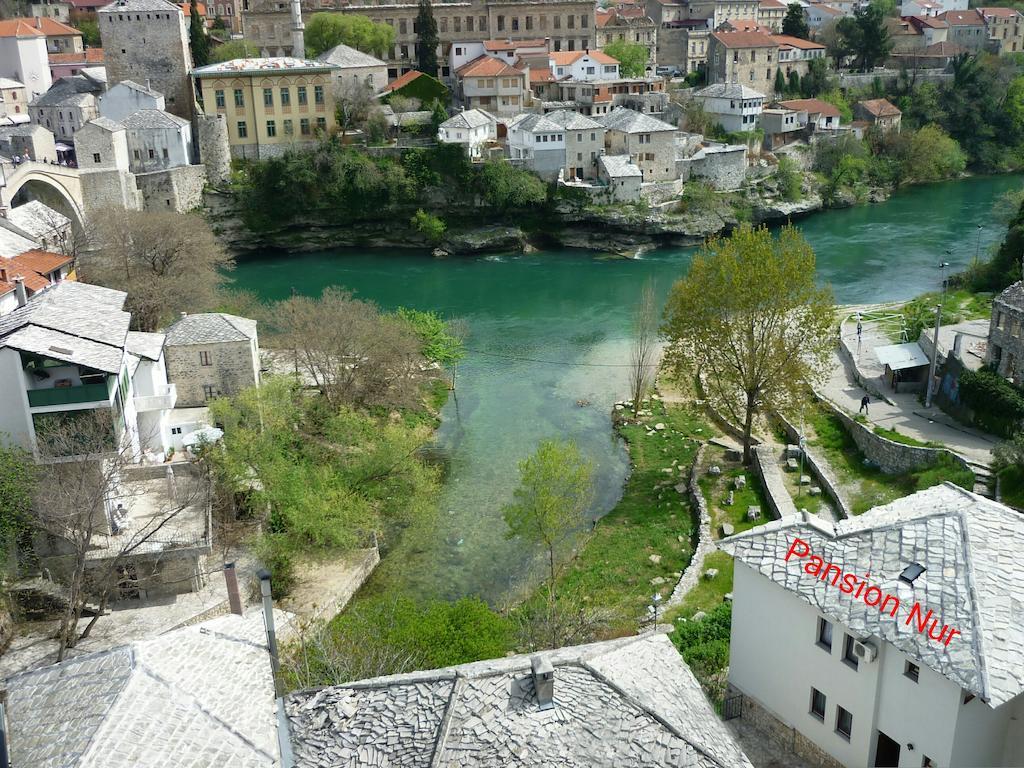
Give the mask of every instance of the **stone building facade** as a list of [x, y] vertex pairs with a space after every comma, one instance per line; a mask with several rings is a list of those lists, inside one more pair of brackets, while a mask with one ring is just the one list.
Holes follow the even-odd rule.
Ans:
[[152, 211], [173, 211], [179, 213], [187, 213], [200, 207], [202, 203], [202, 193], [206, 183], [206, 168], [202, 165], [184, 165], [168, 169], [145, 173], [135, 174], [135, 182], [142, 197], [143, 210]]
[[98, 21], [102, 43], [105, 53], [105, 65], [109, 84], [128, 80], [143, 84], [164, 95], [167, 111], [185, 119], [191, 119], [195, 100], [189, 75], [192, 68], [185, 17], [180, 7], [163, 0], [118, 0], [98, 11]]
[[625, 42], [644, 46], [647, 51], [647, 65], [653, 68], [657, 62], [657, 24], [641, 9], [617, 11], [613, 9], [597, 13], [596, 47], [602, 48], [615, 42]]
[[767, 95], [774, 92], [774, 79], [778, 64], [779, 44], [771, 37], [758, 32], [732, 31], [719, 31], [711, 34], [708, 55], [708, 84], [731, 83], [745, 85]]
[[177, 407], [199, 407], [216, 397], [234, 395], [246, 388], [260, 384], [259, 348], [256, 321], [223, 313], [204, 313], [183, 316], [166, 330], [165, 356], [169, 381], [176, 385], [178, 396]]
[[[432, 5], [440, 41], [439, 60], [442, 64], [438, 77], [448, 79], [452, 75], [447, 64], [452, 43], [475, 39], [528, 40], [550, 37], [552, 51], [583, 50], [596, 47], [595, 5], [583, 0], [551, 0], [542, 4], [525, 0], [470, 0], [466, 2], [437, 2]], [[303, 15], [327, 11], [357, 14], [392, 26], [395, 31], [394, 48], [381, 58], [387, 62], [389, 80], [415, 69], [418, 3], [409, 1], [372, 4], [366, 0], [344, 3], [339, 0], [302, 0]], [[243, 27], [246, 38], [260, 47], [262, 56], [303, 55], [292, 50], [291, 41], [292, 20], [288, 5], [277, 0], [253, 0], [243, 12]]]
[[213, 186], [221, 185], [229, 179], [230, 175], [231, 152], [229, 142], [226, 116], [219, 114], [204, 114], [200, 112], [195, 116], [195, 138], [198, 149], [200, 162], [205, 166], [207, 180]]
[[986, 357], [986, 363], [994, 367], [998, 373], [1018, 385], [1024, 384], [1024, 282], [1020, 281], [1003, 290], [993, 301]]

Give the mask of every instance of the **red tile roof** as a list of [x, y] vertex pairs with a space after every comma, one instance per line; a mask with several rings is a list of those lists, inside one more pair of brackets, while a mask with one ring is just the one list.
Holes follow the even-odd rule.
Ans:
[[1015, 9], [1006, 7], [981, 7], [977, 9], [986, 17], [991, 16], [995, 17], [1010, 18], [1016, 17], [1021, 14]]
[[81, 32], [77, 29], [52, 18], [46, 17], [24, 17], [8, 19], [7, 22], [22, 22], [41, 31], [48, 36], [80, 36]]
[[424, 74], [416, 70], [412, 70], [397, 78], [386, 86], [385, 86], [384, 91], [394, 91], [403, 87]]
[[546, 48], [548, 42], [544, 39], [533, 39], [529, 40], [509, 41], [511, 40], [490, 40], [482, 42], [485, 50], [492, 51], [514, 50], [518, 48], [533, 48], [542, 47]]
[[567, 51], [553, 52], [549, 53], [549, 58], [554, 62], [556, 66], [565, 66], [570, 65], [583, 57], [587, 55], [597, 63], [606, 64], [619, 64], [619, 61], [599, 50], [592, 50], [588, 51]]
[[555, 82], [556, 78], [549, 69], [531, 68], [530, 71], [530, 80], [531, 84], [549, 82]]
[[37, 28], [31, 19], [15, 18], [14, 19], [0, 20], [0, 37], [14, 37], [25, 38], [45, 36], [41, 29]]
[[461, 77], [506, 77], [510, 76], [521, 77], [523, 72], [496, 58], [484, 54], [457, 69], [456, 74]]
[[937, 29], [949, 28], [945, 20], [933, 17], [927, 17], [912, 16], [903, 18], [916, 28], [927, 27]]
[[809, 115], [818, 114], [828, 117], [840, 117], [839, 109], [830, 103], [817, 99], [793, 99], [791, 100], [779, 101], [777, 104], [788, 109], [799, 111], [806, 111]]
[[963, 11], [947, 11], [937, 16], [936, 18], [943, 20], [950, 26], [979, 26], [984, 25], [984, 19], [980, 12], [974, 9]]
[[770, 9], [785, 9], [788, 7], [786, 5], [778, 0], [762, 0], [759, 4], [759, 8]]
[[773, 38], [765, 34], [758, 32], [736, 31], [716, 31], [710, 36], [727, 48], [778, 48], [778, 43]]
[[91, 64], [89, 65], [103, 64], [105, 59], [104, 50], [101, 48], [87, 48], [82, 52], [49, 54], [48, 58], [50, 65]]
[[825, 45], [796, 37], [787, 35], [772, 35], [772, 39], [776, 41], [780, 46], [787, 46], [803, 50], [826, 49]]
[[60, 254], [39, 250], [31, 250], [10, 258], [0, 258], [0, 268], [5, 269], [8, 277], [7, 283], [13, 288], [13, 278], [22, 275], [26, 289], [31, 293], [41, 290], [50, 284], [47, 275], [72, 262], [73, 258]]
[[735, 19], [724, 21], [721, 30], [724, 31], [734, 31], [757, 32], [770, 36], [772, 33], [770, 28], [762, 26], [755, 19]]
[[857, 104], [870, 114], [876, 118], [898, 116], [902, 114], [898, 108], [886, 99], [880, 98], [860, 101]]
[[595, 14], [595, 23], [597, 28], [603, 28], [613, 21], [616, 17], [616, 13], [612, 10], [608, 11], [598, 10]]

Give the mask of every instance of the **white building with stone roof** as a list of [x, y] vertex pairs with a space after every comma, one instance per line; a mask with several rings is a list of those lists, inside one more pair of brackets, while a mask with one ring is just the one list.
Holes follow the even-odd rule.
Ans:
[[246, 388], [260, 384], [260, 356], [256, 321], [224, 313], [202, 313], [183, 316], [166, 330], [165, 352], [169, 380], [177, 385], [179, 407], [199, 407], [216, 397], [234, 395]]
[[366, 85], [375, 93], [381, 92], [388, 81], [387, 64], [383, 61], [344, 44], [340, 44], [318, 55], [317, 60], [338, 67], [334, 74], [339, 83], [343, 85], [353, 83]]
[[815, 745], [831, 764], [850, 766], [1024, 766], [1024, 514], [947, 483], [923, 491], [830, 526], [813, 517], [785, 518], [723, 540], [719, 546], [735, 557], [734, 592], [729, 681], [744, 695], [744, 716], [765, 715], [795, 743]]
[[644, 182], [672, 181], [678, 177], [676, 170], [676, 138], [678, 131], [675, 126], [651, 116], [623, 107], [617, 107], [612, 112], [594, 118], [606, 128], [605, 145], [608, 154], [629, 156], [632, 162], [640, 168]]
[[534, 768], [743, 768], [752, 765], [715, 714], [694, 677], [664, 633], [652, 634], [462, 665], [450, 668], [385, 677], [292, 694], [284, 700], [295, 768], [333, 768], [337, 766], [369, 766], [455, 768], [472, 766]]
[[467, 153], [472, 159], [481, 157], [484, 145], [497, 139], [497, 121], [495, 117], [485, 110], [479, 109], [462, 110], [442, 123], [438, 129], [438, 140], [444, 143], [449, 143], [465, 145]]
[[693, 99], [701, 104], [705, 112], [718, 122], [726, 132], [747, 132], [755, 130], [758, 126], [759, 118], [764, 106], [766, 95], [743, 84], [731, 83], [716, 83], [693, 93]]
[[5, 703], [8, 747], [11, 765], [38, 768], [238, 768], [273, 768], [281, 765], [275, 694], [262, 611], [251, 612], [245, 617], [231, 614], [105, 652], [90, 654], [7, 678]]

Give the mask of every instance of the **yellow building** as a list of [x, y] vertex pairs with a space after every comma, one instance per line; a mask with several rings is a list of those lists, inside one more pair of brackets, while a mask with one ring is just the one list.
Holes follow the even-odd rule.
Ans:
[[334, 74], [338, 67], [328, 63], [287, 57], [230, 60], [194, 69], [192, 75], [200, 89], [204, 111], [208, 114], [223, 114], [227, 120], [229, 142], [232, 156], [259, 159], [281, 155], [290, 147], [312, 144], [321, 135], [335, 129]]

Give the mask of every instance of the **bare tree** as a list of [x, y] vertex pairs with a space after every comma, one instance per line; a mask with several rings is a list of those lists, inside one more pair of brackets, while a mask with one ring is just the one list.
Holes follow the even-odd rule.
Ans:
[[105, 212], [92, 218], [89, 223], [93, 233], [93, 250], [81, 259], [88, 281], [129, 293], [126, 308], [132, 312], [132, 322], [138, 330], [153, 331], [179, 311], [199, 311], [211, 309], [216, 305], [219, 290], [226, 281], [223, 271], [233, 266], [233, 262], [221, 246], [203, 216], [168, 212], [118, 211]]
[[348, 133], [363, 129], [373, 113], [380, 111], [380, 107], [374, 96], [372, 88], [365, 82], [351, 80], [339, 83], [334, 92], [335, 102], [336, 120], [343, 140]]
[[635, 419], [640, 409], [641, 403], [653, 383], [658, 355], [659, 315], [653, 279], [649, 278], [645, 282], [633, 318], [633, 336], [630, 357], [630, 387], [632, 398], [632, 411]]
[[403, 405], [417, 402], [420, 381], [426, 368], [419, 337], [405, 322], [381, 314], [374, 304], [354, 299], [347, 291], [328, 287], [319, 298], [295, 296], [276, 305], [274, 314], [279, 333], [276, 342], [287, 349], [295, 350], [296, 367], [303, 370], [331, 405]]
[[[36, 541], [47, 541], [42, 560], [67, 588], [67, 604], [57, 629], [58, 661], [63, 659], [67, 650], [86, 637], [105, 610], [121, 573], [131, 570], [133, 561], [145, 554], [145, 561], [154, 572], [165, 554], [177, 545], [196, 545], [209, 540], [208, 509], [209, 490], [204, 471], [175, 479], [172, 490], [159, 478], [155, 492], [152, 484], [130, 482], [125, 473], [131, 463], [131, 446], [116, 437], [110, 411], [79, 411], [72, 419], [60, 413], [38, 423], [37, 432], [40, 461], [37, 489], [33, 506], [32, 523], [44, 536]], [[197, 534], [187, 524], [183, 511], [200, 507]], [[77, 630], [90, 600], [97, 605], [92, 619], [81, 634]]]

